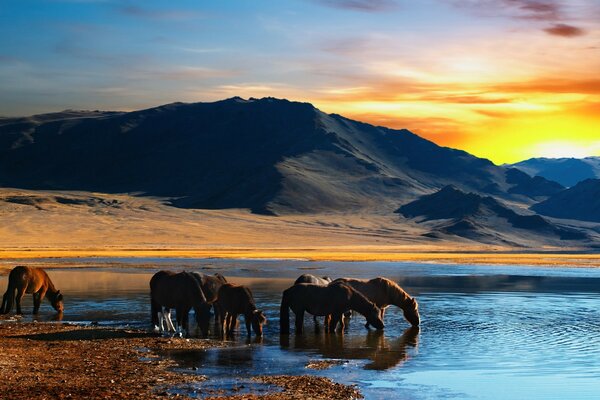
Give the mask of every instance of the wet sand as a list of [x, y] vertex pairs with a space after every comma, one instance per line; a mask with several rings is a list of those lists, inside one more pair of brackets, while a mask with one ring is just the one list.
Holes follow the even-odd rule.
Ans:
[[25, 323], [4, 320], [0, 325], [0, 394], [10, 400], [87, 398], [134, 399], [148, 399], [174, 397], [188, 398], [185, 393], [194, 392], [194, 398], [245, 399], [354, 399], [363, 397], [355, 387], [332, 382], [327, 378], [311, 376], [255, 376], [254, 380], [271, 385], [274, 389], [265, 393], [222, 396], [219, 392], [198, 393], [197, 383], [209, 379], [201, 374], [181, 371], [175, 361], [160, 356], [166, 352], [177, 350], [199, 350], [222, 346], [222, 342], [208, 339], [170, 339], [157, 337], [141, 330], [118, 329], [55, 323]]

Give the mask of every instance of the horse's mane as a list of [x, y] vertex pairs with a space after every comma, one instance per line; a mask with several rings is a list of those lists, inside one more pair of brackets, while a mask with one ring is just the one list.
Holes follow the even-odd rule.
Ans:
[[398, 301], [403, 305], [409, 305], [412, 307], [411, 299], [412, 300], [411, 296], [405, 291], [395, 282], [389, 279], [382, 277], [377, 277], [370, 280], [369, 282], [379, 285], [385, 288], [385, 290], [389, 297]]

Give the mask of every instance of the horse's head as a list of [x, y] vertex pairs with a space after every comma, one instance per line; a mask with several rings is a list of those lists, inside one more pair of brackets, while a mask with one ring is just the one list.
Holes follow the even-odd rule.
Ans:
[[418, 303], [414, 298], [410, 298], [405, 304], [402, 308], [405, 319], [413, 326], [419, 326], [420, 322], [420, 318], [418, 310]]
[[376, 305], [375, 307], [374, 303], [370, 311], [365, 316], [367, 320], [368, 323], [377, 329], [380, 330], [384, 328], [384, 324], [380, 316], [380, 310]]
[[63, 295], [59, 292], [61, 291], [59, 289], [55, 294], [51, 300], [52, 307], [58, 312], [61, 313], [64, 311]]
[[257, 336], [262, 336], [263, 332], [262, 326], [267, 322], [266, 316], [264, 314], [261, 310], [254, 310], [253, 312], [251, 321], [253, 330]]

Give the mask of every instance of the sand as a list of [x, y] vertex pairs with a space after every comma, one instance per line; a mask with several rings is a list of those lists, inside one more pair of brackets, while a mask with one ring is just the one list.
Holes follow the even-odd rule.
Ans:
[[220, 341], [201, 339], [169, 339], [154, 336], [143, 331], [115, 329], [54, 323], [23, 323], [5, 320], [0, 323], [0, 397], [13, 400], [87, 398], [134, 399], [189, 398], [186, 394], [195, 391], [204, 398], [235, 399], [303, 399], [307, 398], [336, 400], [362, 398], [360, 392], [354, 387], [333, 382], [326, 378], [307, 375], [297, 376], [254, 376], [254, 380], [274, 385], [274, 389], [261, 394], [229, 395], [210, 389], [203, 389], [199, 383], [209, 379], [199, 371], [189, 372], [182, 371], [175, 362], [160, 355], [168, 351], [185, 349], [198, 350], [224, 345]]

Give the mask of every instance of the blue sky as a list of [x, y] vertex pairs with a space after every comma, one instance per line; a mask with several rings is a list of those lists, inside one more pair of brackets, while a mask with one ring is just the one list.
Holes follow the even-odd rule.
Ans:
[[492, 135], [529, 132], [536, 143], [522, 147], [523, 151], [504, 157], [519, 159], [525, 154], [549, 155], [568, 140], [566, 128], [552, 119], [553, 114], [577, 126], [572, 151], [600, 152], [600, 140], [592, 139], [600, 130], [597, 114], [600, 102], [600, 0], [339, 0], [219, 1], [3, 0], [0, 6], [0, 116], [24, 115], [68, 109], [134, 110], [177, 101], [210, 101], [234, 96], [251, 97], [274, 96], [312, 102], [321, 109], [396, 128], [407, 127], [439, 143], [468, 150], [493, 159], [482, 151]]

